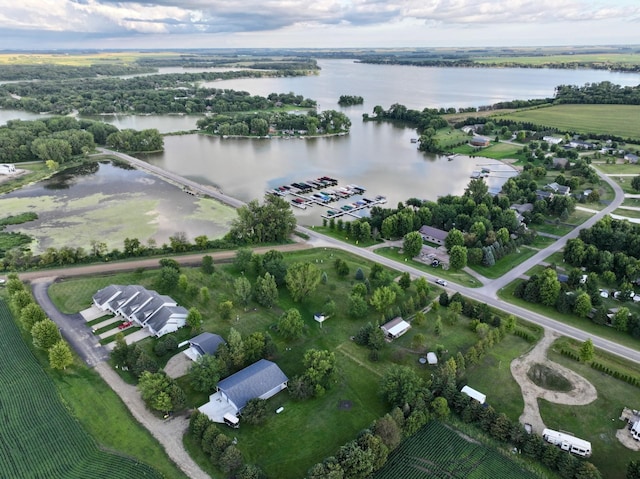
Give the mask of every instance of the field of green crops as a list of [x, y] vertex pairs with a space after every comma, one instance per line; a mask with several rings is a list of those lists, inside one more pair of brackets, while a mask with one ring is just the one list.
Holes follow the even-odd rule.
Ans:
[[536, 476], [522, 468], [505, 456], [465, 437], [437, 421], [431, 421], [416, 434], [405, 441], [393, 452], [385, 466], [375, 475], [373, 479], [430, 479], [435, 478], [466, 479], [534, 479]]
[[61, 402], [54, 384], [25, 344], [6, 304], [0, 300], [0, 349], [2, 356], [2, 366], [0, 370], [0, 411], [3, 420], [0, 429], [0, 477], [28, 479], [33, 478], [62, 479], [107, 478], [111, 479], [146, 478], [162, 478], [161, 474], [150, 467], [132, 459], [100, 450], [94, 440], [70, 414]]

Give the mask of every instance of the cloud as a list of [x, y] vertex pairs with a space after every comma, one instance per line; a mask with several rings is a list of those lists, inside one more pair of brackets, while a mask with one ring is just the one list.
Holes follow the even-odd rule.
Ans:
[[621, 22], [640, 19], [640, 7], [635, 1], [619, 0], [600, 1], [582, 0], [314, 0], [151, 0], [145, 1], [111, 0], [0, 0], [0, 28], [13, 32], [59, 32], [61, 36], [102, 37], [122, 38], [132, 35], [179, 35], [188, 36], [200, 34], [250, 34], [254, 32], [285, 32], [291, 29], [307, 28], [311, 30], [348, 27], [360, 29], [410, 23], [423, 25], [424, 28], [465, 26], [469, 28], [495, 25], [534, 24], [548, 25], [569, 22], [601, 21], [614, 20]]

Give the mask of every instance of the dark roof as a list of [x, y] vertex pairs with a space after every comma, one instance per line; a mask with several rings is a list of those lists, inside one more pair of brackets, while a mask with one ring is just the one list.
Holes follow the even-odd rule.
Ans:
[[188, 311], [184, 307], [180, 306], [168, 306], [161, 308], [157, 313], [156, 312], [146, 324], [152, 331], [157, 332], [161, 330], [174, 315], [178, 315], [186, 317], [188, 315]]
[[123, 287], [122, 288], [122, 292], [116, 298], [109, 302], [110, 308], [114, 311], [118, 310], [122, 306], [133, 299], [136, 295], [143, 291], [147, 291], [142, 286], [134, 285], [128, 285]]
[[98, 291], [98, 292], [93, 295], [93, 299], [97, 304], [101, 305], [113, 297], [116, 293], [121, 294], [123, 286], [117, 285], [110, 285]]
[[204, 332], [189, 340], [190, 345], [193, 347], [202, 355], [208, 354], [211, 355], [215, 354], [218, 348], [222, 344], [226, 344], [225, 340], [219, 335], [207, 332]]
[[423, 235], [429, 236], [443, 241], [447, 238], [448, 232], [431, 226], [424, 225], [420, 228], [419, 232]]
[[288, 381], [287, 377], [275, 363], [262, 359], [257, 362], [230, 376], [218, 383], [218, 389], [222, 391], [235, 404], [238, 409], [242, 409], [246, 405], [249, 400], [260, 397], [280, 385]]
[[132, 300], [126, 303], [120, 310], [122, 314], [127, 317], [149, 302], [153, 299], [152, 293], [156, 293], [144, 289], [137, 294]]
[[152, 300], [147, 303], [141, 308], [135, 312], [135, 317], [141, 324], [148, 320], [150, 316], [160, 309], [163, 305], [170, 306], [175, 306], [178, 304], [171, 297], [164, 295], [160, 295], [154, 291], [149, 291], [152, 295]]

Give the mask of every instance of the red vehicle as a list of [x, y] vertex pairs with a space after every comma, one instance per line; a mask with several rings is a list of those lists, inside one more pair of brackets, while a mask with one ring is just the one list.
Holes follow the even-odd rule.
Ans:
[[118, 327], [118, 329], [122, 330], [127, 328], [131, 326], [132, 324], [132, 322], [130, 321], [129, 321], [121, 323]]

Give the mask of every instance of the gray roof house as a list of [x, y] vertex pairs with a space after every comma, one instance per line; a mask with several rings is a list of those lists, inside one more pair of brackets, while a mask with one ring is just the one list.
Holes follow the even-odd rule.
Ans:
[[218, 348], [221, 344], [226, 344], [226, 341], [219, 335], [207, 332], [204, 332], [187, 341], [191, 347], [184, 351], [189, 358], [196, 361], [202, 356], [207, 355], [213, 355], [217, 352]]
[[430, 226], [424, 225], [419, 229], [419, 232], [422, 236], [424, 240], [441, 245], [443, 245], [446, 238], [449, 232]]
[[186, 325], [186, 319], [188, 315], [188, 311], [183, 306], [167, 306], [162, 308], [152, 316], [145, 324], [145, 325], [153, 335], [160, 337], [166, 334], [173, 332]]
[[217, 387], [222, 399], [234, 407], [237, 412], [241, 411], [250, 400], [255, 398], [268, 399], [287, 387], [288, 378], [276, 364], [265, 359], [261, 359], [255, 363], [234, 374], [219, 382]]
[[568, 186], [561, 185], [556, 182], [552, 182], [554, 183], [547, 184], [544, 189], [548, 189], [560, 195], [567, 196], [570, 192], [570, 187]]
[[635, 164], [637, 163], [639, 158], [637, 155], [630, 153], [626, 153], [624, 156], [624, 160], [628, 161], [633, 164]]
[[130, 315], [128, 319], [136, 322], [144, 326], [151, 316], [157, 312], [161, 308], [165, 306], [177, 306], [177, 303], [171, 297], [164, 295], [160, 295], [154, 291], [152, 291], [152, 299]]
[[123, 286], [115, 285], [110, 285], [100, 290], [95, 294], [93, 296], [93, 302], [95, 306], [104, 311], [108, 308], [108, 304], [114, 299], [122, 293]]

